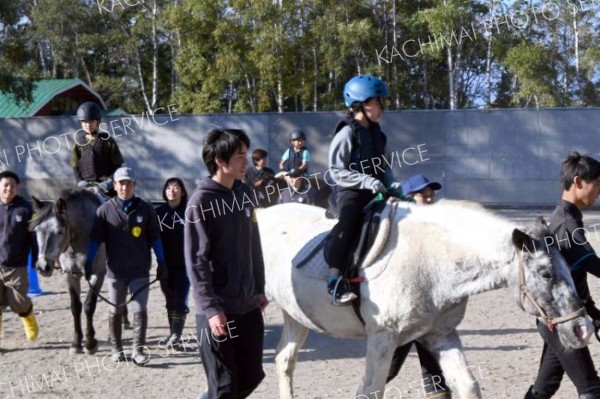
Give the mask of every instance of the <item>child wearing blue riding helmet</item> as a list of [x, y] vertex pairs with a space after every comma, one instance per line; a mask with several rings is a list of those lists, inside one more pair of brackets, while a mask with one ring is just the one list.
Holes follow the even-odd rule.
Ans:
[[337, 124], [329, 151], [329, 172], [336, 185], [336, 198], [339, 215], [338, 223], [332, 230], [329, 244], [325, 256], [329, 266], [328, 291], [332, 297], [334, 304], [347, 304], [357, 297], [349, 288], [347, 284], [339, 284], [339, 279], [345, 275], [352, 258], [352, 250], [356, 245], [362, 224], [363, 209], [377, 194], [392, 191], [399, 192], [400, 184], [394, 177], [390, 168], [383, 159], [388, 153], [386, 135], [380, 130], [379, 121], [384, 111], [384, 99], [389, 91], [385, 82], [374, 76], [360, 75], [352, 78], [346, 83], [343, 93], [344, 101], [349, 110], [346, 116]]

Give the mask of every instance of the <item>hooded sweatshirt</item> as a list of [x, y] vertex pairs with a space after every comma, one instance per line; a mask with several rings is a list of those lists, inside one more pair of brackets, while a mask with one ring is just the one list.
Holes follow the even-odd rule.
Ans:
[[17, 195], [8, 205], [0, 201], [0, 267], [25, 267], [28, 263], [28, 254], [32, 250], [32, 260], [37, 259], [37, 244], [34, 233], [28, 230], [28, 222], [32, 219], [33, 211], [31, 204], [22, 197]]
[[236, 181], [232, 189], [225, 187], [208, 177], [196, 180], [197, 188], [188, 201], [185, 213], [184, 240], [184, 251], [187, 274], [191, 284], [197, 313], [205, 315], [208, 319], [220, 312], [230, 315], [241, 315], [258, 308], [256, 294], [264, 294], [264, 265], [258, 228], [254, 214], [256, 200], [247, 184]]

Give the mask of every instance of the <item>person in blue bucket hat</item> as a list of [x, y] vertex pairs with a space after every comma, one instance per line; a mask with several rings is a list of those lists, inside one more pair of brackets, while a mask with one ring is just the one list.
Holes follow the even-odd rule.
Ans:
[[429, 181], [423, 174], [420, 174], [409, 177], [402, 185], [402, 193], [406, 196], [415, 200], [416, 204], [430, 204], [434, 202], [435, 195], [435, 191], [440, 190], [442, 187], [440, 183], [433, 181]]

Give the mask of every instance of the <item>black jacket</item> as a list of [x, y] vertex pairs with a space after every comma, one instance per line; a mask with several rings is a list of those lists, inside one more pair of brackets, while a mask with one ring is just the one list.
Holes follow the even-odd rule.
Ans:
[[28, 255], [31, 250], [34, 263], [37, 256], [37, 243], [35, 237], [35, 233], [29, 232], [27, 223], [31, 220], [33, 213], [32, 205], [20, 196], [16, 196], [11, 203], [7, 204], [0, 202], [0, 266], [5, 267], [22, 267], [27, 266]]
[[107, 258], [107, 275], [112, 278], [134, 279], [148, 276], [151, 265], [151, 245], [153, 241], [160, 238], [156, 214], [153, 207], [138, 197], [133, 197], [134, 203], [126, 214], [116, 198], [112, 198], [97, 209], [95, 221], [90, 238], [98, 242], [105, 242]]
[[182, 202], [176, 208], [172, 208], [166, 203], [156, 208], [157, 217], [165, 258], [166, 267], [170, 270], [185, 270], [185, 264], [183, 248], [185, 215], [186, 204]]
[[191, 284], [197, 312], [209, 318], [220, 312], [231, 315], [245, 314], [257, 308], [256, 294], [264, 293], [264, 265], [258, 227], [254, 216], [255, 198], [246, 184], [236, 181], [232, 190], [228, 189], [209, 178], [197, 179], [197, 187], [187, 204], [184, 232], [184, 251], [187, 274]]
[[[600, 278], [600, 261], [588, 240], [582, 219], [582, 213], [575, 205], [565, 200], [561, 200], [550, 217], [549, 222], [550, 231], [552, 235], [552, 239], [569, 265], [578, 295], [582, 300], [586, 301], [586, 309], [589, 304], [593, 305], [591, 298], [587, 280], [587, 272]], [[548, 238], [546, 242], [550, 242]]]

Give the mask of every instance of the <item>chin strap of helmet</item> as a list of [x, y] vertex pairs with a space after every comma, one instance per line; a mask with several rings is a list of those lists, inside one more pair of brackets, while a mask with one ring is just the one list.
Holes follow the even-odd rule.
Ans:
[[359, 108], [360, 111], [364, 116], [368, 122], [369, 124], [369, 128], [373, 125], [373, 121], [371, 121], [364, 109], [363, 104], [364, 106], [364, 102], [361, 102]]

